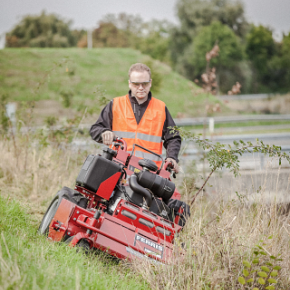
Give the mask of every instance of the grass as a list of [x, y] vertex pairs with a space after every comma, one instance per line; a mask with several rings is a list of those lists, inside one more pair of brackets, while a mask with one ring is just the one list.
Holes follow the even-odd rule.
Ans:
[[[277, 289], [289, 289], [290, 254], [289, 237], [289, 215], [282, 215], [276, 197], [278, 190], [271, 195], [274, 199], [265, 201], [264, 197], [268, 189], [261, 184], [261, 189], [251, 188], [246, 192], [233, 185], [231, 189], [232, 195], [224, 196], [224, 188], [216, 189], [216, 195], [199, 197], [191, 209], [192, 215], [185, 228], [175, 241], [175, 255], [171, 264], [162, 267], [148, 264], [139, 260], [131, 265], [109, 263], [101, 257], [86, 257], [63, 245], [51, 243], [36, 233], [37, 227], [52, 197], [63, 186], [73, 187], [77, 174], [87, 154], [98, 151], [94, 147], [87, 151], [72, 150], [67, 142], [76, 136], [74, 131], [67, 130], [63, 135], [44, 130], [40, 131], [17, 133], [14, 140], [9, 132], [0, 136], [1, 161], [0, 166], [0, 289], [121, 289], [125, 288], [132, 289], [200, 289], [204, 290], [215, 289], [225, 290], [252, 289], [253, 285], [242, 287], [238, 281], [245, 269], [244, 260], [252, 262], [258, 247], [259, 264], [254, 267], [262, 267], [271, 261], [282, 268], [277, 275]], [[120, 87], [113, 85], [105, 92], [100, 83], [98, 94], [117, 95], [126, 88], [122, 81], [115, 74], [114, 70], [123, 70], [119, 66], [113, 69], [110, 61], [122, 66], [130, 63], [134, 55], [135, 59], [146, 57], [135, 51], [125, 49], [91, 50], [78, 50], [28, 49], [26, 50], [2, 50], [0, 55], [5, 67], [5, 83], [1, 88], [2, 93], [9, 93], [11, 98], [18, 100], [49, 98], [58, 99], [58, 90], [73, 88], [73, 99], [93, 102], [94, 96], [91, 92], [98, 84], [95, 79], [100, 79], [107, 86], [112, 83], [108, 76], [112, 76]], [[170, 98], [165, 101], [174, 107], [176, 114], [193, 106], [186, 98], [187, 94], [172, 94]], [[196, 90], [190, 83], [172, 72], [165, 66], [160, 64], [160, 68], [172, 83], [168, 87], [176, 86], [176, 91], [181, 83], [185, 93], [188, 86], [192, 90]], [[193, 173], [184, 184], [182, 199], [187, 202], [191, 200], [195, 183], [195, 177]], [[62, 60], [68, 52], [73, 60], [59, 66], [52, 63], [52, 59]], [[191, 91], [189, 96], [200, 102], [199, 95]], [[112, 75], [107, 71], [102, 77], [101, 70], [110, 67]], [[23, 117], [24, 123], [29, 125], [29, 116]], [[38, 90], [36, 83], [45, 80]], [[45, 71], [52, 68], [49, 79]], [[280, 183], [279, 172], [275, 182]], [[289, 193], [289, 181], [285, 190]], [[259, 290], [266, 289], [261, 284]], [[277, 260], [281, 255], [282, 261]], [[173, 84], [176, 77], [177, 83]]]
[[[14, 145], [10, 134], [0, 140], [1, 159], [0, 166], [0, 184], [1, 188], [0, 207], [0, 289], [120, 289], [126, 288], [131, 289], [194, 289], [208, 290], [213, 289], [228, 290], [249, 289], [253, 288], [242, 288], [238, 281], [245, 269], [243, 261], [248, 261], [254, 267], [258, 267], [258, 271], [269, 262], [282, 268], [277, 272], [277, 289], [288, 289], [290, 265], [289, 224], [289, 215], [280, 213], [281, 207], [277, 199], [280, 189], [279, 169], [273, 179], [275, 192], [268, 192], [267, 186], [262, 182], [244, 191], [242, 187], [226, 184], [227, 191], [231, 191], [232, 195], [224, 195], [225, 190], [215, 184], [214, 179], [209, 182], [214, 185], [215, 194], [210, 196], [204, 195], [199, 197], [191, 209], [192, 215], [183, 231], [175, 241], [175, 253], [171, 264], [162, 267], [149, 264], [139, 260], [132, 264], [128, 265], [122, 263], [118, 265], [110, 263], [102, 257], [86, 257], [63, 245], [49, 242], [44, 237], [37, 235], [36, 231], [44, 212], [53, 196], [62, 186], [72, 187], [79, 170], [88, 152], [73, 151], [62, 142], [60, 147], [52, 137], [45, 140], [49, 143], [43, 144], [42, 135], [32, 133], [16, 136]], [[184, 181], [182, 199], [189, 203], [194, 193], [194, 173]], [[252, 264], [258, 247], [259, 264]], [[289, 192], [289, 179], [285, 185], [284, 192]], [[271, 194], [272, 200], [264, 198]], [[266, 174], [265, 180], [270, 180]], [[89, 152], [96, 152], [95, 148]], [[259, 290], [264, 289], [261, 284]]]
[[0, 227], [1, 231], [0, 240], [0, 289], [148, 289], [148, 287], [143, 279], [135, 275], [123, 266], [101, 261], [102, 258], [86, 256], [67, 246], [51, 242], [36, 233], [38, 222], [27, 213], [25, 208], [17, 202], [11, 198], [7, 199], [0, 196]]
[[[234, 185], [225, 184], [227, 191], [231, 191], [232, 195], [225, 195], [222, 187], [214, 187], [215, 193], [210, 198], [206, 195], [197, 199], [191, 210], [191, 217], [183, 231], [175, 242], [176, 252], [183, 251], [183, 256], [176, 255], [172, 264], [165, 267], [157, 267], [136, 263], [135, 267], [154, 289], [200, 289], [205, 290], [216, 289], [225, 290], [252, 289], [256, 286], [260, 289], [289, 289], [290, 251], [289, 237], [290, 233], [288, 212], [281, 214], [284, 204], [278, 201], [279, 191], [268, 192], [268, 188], [262, 185], [257, 194], [255, 186], [248, 191], [241, 191]], [[257, 281], [265, 266], [269, 268], [271, 273], [273, 267], [281, 268], [275, 277], [277, 283], [259, 284]], [[257, 276], [255, 286], [251, 282], [243, 286], [238, 282], [238, 277], [244, 277], [246, 281]], [[280, 184], [279, 171], [276, 171], [275, 180], [273, 187], [276, 188], [276, 182]], [[192, 197], [187, 192], [182, 198], [189, 201]], [[289, 189], [289, 181], [288, 186], [283, 189], [286, 193]], [[244, 276], [245, 270], [249, 271], [249, 276]], [[270, 179], [266, 172], [263, 179]], [[250, 269], [245, 266], [246, 262], [250, 263]], [[190, 183], [184, 189], [190, 190]], [[275, 288], [265, 288], [270, 285]], [[258, 259], [257, 265], [255, 259]]]
[[[8, 95], [10, 100], [14, 101], [45, 100], [49, 99], [63, 101], [64, 96], [70, 96], [73, 107], [77, 109], [86, 106], [93, 107], [97, 98], [104, 98], [108, 101], [117, 96], [125, 95], [128, 91], [128, 69], [133, 63], [151, 61], [154, 69], [162, 78], [161, 86], [159, 92], [154, 93], [155, 97], [164, 101], [174, 118], [178, 115], [191, 116], [200, 116], [204, 114], [205, 96], [195, 84], [187, 80], [171, 70], [167, 65], [153, 60], [137, 51], [132, 49], [112, 48], [93, 49], [91, 50], [74, 48], [68, 49], [48, 49], [31, 48], [27, 49], [5, 49], [0, 51], [0, 79], [1, 83], [0, 94]], [[215, 97], [209, 96], [209, 103], [215, 103], [219, 102]]]
[[[48, 205], [58, 190], [64, 186], [74, 187], [75, 179], [88, 152], [72, 150], [64, 143], [60, 144], [53, 138], [46, 139], [41, 132], [31, 132], [27, 134], [17, 133], [14, 144], [10, 134], [2, 136], [0, 143], [1, 152], [0, 175], [0, 289], [148, 289], [147, 282], [123, 263], [117, 264], [102, 256], [87, 257], [64, 245], [50, 242], [43, 237], [37, 234], [37, 228]], [[95, 145], [90, 151], [95, 153], [97, 149]]]

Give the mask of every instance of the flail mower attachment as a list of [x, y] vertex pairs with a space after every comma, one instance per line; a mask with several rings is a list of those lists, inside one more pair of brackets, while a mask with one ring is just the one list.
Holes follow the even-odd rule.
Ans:
[[[117, 137], [112, 149], [106, 147], [101, 155], [89, 155], [85, 161], [76, 180], [75, 189], [64, 187], [55, 196], [48, 208], [39, 227], [38, 232], [47, 236], [50, 240], [67, 242], [71, 247], [82, 246], [87, 251], [98, 249], [120, 259], [146, 258], [155, 262], [169, 263], [171, 259], [175, 235], [182, 229], [189, 214], [189, 206], [180, 201], [180, 195], [171, 179], [171, 163], [164, 163], [162, 156], [136, 144], [133, 147], [132, 152], [127, 152], [127, 143], [122, 139]], [[162, 161], [160, 168], [151, 160], [138, 158], [133, 154], [136, 146], [150, 153], [158, 156]]]

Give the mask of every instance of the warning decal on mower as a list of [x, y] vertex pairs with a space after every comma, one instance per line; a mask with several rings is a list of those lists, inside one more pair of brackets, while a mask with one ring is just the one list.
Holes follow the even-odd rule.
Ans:
[[129, 170], [135, 173], [139, 173], [141, 170], [131, 165], [129, 166]]
[[154, 249], [149, 249], [144, 247], [144, 252], [146, 252], [159, 258], [162, 258], [163, 254], [163, 250], [164, 250], [163, 246], [160, 245], [144, 237], [137, 234], [135, 236], [134, 246], [138, 246], [136, 245], [140, 242], [144, 244], [153, 248]]

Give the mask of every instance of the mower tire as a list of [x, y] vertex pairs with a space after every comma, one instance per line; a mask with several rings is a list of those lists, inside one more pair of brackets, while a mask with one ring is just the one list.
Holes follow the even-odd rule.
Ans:
[[[78, 249], [77, 248], [77, 252], [82, 252], [86, 254], [89, 254], [90, 253], [92, 249], [91, 250], [89, 242], [85, 239], [81, 239], [76, 245], [76, 246]], [[74, 237], [75, 236], [71, 236], [64, 241], [64, 242], [69, 245], [72, 241]]]
[[51, 202], [48, 208], [45, 213], [38, 229], [38, 233], [43, 235], [48, 236], [49, 228], [49, 226], [60, 204], [63, 198], [64, 199], [69, 200], [69, 201], [82, 207], [85, 208], [87, 204], [87, 199], [82, 195], [74, 190], [67, 187], [63, 187], [60, 191], [59, 190]]

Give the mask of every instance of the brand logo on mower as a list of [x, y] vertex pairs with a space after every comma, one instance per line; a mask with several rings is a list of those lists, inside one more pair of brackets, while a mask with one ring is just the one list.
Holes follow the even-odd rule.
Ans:
[[147, 239], [137, 234], [135, 237], [135, 241], [134, 246], [135, 246], [137, 241], [139, 241], [154, 248], [155, 249], [161, 251], [161, 255], [163, 252], [163, 247], [150, 240]]

